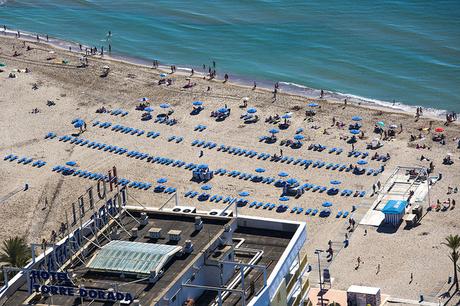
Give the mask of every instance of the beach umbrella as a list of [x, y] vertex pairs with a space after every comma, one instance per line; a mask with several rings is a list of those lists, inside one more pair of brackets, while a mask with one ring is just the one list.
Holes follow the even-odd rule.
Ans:
[[303, 132], [305, 130], [302, 128], [298, 128], [295, 133], [298, 134]]
[[299, 134], [298, 134], [294, 136], [294, 139], [299, 141], [304, 139], [304, 136]]
[[320, 105], [317, 103], [309, 103], [308, 106], [311, 107], [317, 107]]
[[239, 193], [239, 196], [244, 197], [249, 196], [249, 192], [245, 191], [243, 191]]
[[384, 127], [385, 125], [383, 121], [379, 121], [375, 124], [381, 127]]
[[208, 165], [206, 164], [200, 164], [196, 167], [198, 167], [198, 169], [204, 169], [208, 168]]
[[161, 73], [160, 76], [161, 77], [163, 78], [167, 76], [167, 74], [163, 73]]
[[219, 111], [217, 112], [221, 113], [225, 113], [229, 110], [226, 108], [221, 108], [217, 110]]
[[171, 107], [169, 106], [171, 105], [167, 103], [164, 103], [160, 104], [160, 107], [164, 109]]
[[212, 186], [210, 185], [204, 185], [200, 188], [203, 190], [208, 190], [212, 189]]
[[192, 104], [195, 106], [202, 106], [203, 104], [203, 102], [201, 101], [194, 101]]
[[281, 177], [285, 177], [289, 176], [289, 174], [285, 172], [281, 172], [277, 174]]
[[257, 168], [254, 170], [258, 173], [261, 173], [267, 171], [263, 168]]
[[341, 181], [336, 180], [332, 180], [331, 179], [330, 184], [337, 185], [341, 184]]
[[366, 160], [359, 160], [357, 163], [357, 164], [362, 165], [364, 165], [368, 163]]
[[248, 113], [252, 114], [257, 112], [257, 109], [253, 108], [249, 108], [247, 111], [247, 113]]
[[292, 185], [296, 184], [299, 182], [294, 178], [289, 178], [286, 182], [287, 184]]
[[351, 129], [353, 130], [350, 130], [350, 133], [354, 135], [360, 134], [360, 131], [355, 129]]
[[76, 123], [77, 121], [81, 121], [81, 119], [80, 118], [76, 118], [72, 120], [71, 123], [72, 124]]
[[2, 62], [0, 62], [0, 67], [6, 67], [6, 64]]
[[66, 162], [66, 165], [71, 166], [75, 166], [76, 164], [76, 162], [74, 161], [70, 161]]
[[269, 130], [269, 133], [274, 134], [280, 133], [279, 132], [279, 130], [277, 129], [273, 129]]
[[143, 110], [147, 112], [152, 112], [154, 109], [151, 107], [147, 107]]
[[442, 133], [440, 132], [444, 132], [444, 128], [440, 127], [436, 127], [438, 128], [435, 128], [435, 132]]
[[160, 178], [157, 180], [157, 184], [158, 183], [162, 184], [167, 182], [168, 180], [166, 178], [162, 177], [163, 178]]
[[283, 196], [284, 197], [280, 197], [279, 200], [282, 201], [289, 201], [289, 197]]
[[141, 97], [143, 98], [139, 98], [138, 101], [142, 102], [146, 102], [150, 100], [150, 99], [146, 97]]
[[84, 122], [84, 121], [79, 119], [79, 121], [78, 119], [75, 123], [74, 121], [74, 126], [75, 128], [79, 128], [83, 127], [85, 123]]
[[334, 205], [330, 202], [327, 201], [321, 204], [323, 205], [321, 206], [326, 207], [330, 207]]
[[290, 113], [285, 113], [285, 114], [281, 116], [281, 118], [286, 119], [288, 119], [292, 117], [292, 114]]
[[362, 119], [362, 117], [358, 116], [353, 116], [352, 119], [354, 121], [361, 121]]

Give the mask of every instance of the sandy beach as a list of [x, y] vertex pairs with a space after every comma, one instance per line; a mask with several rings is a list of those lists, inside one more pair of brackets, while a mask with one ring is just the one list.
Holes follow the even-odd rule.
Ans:
[[[61, 175], [50, 170], [55, 166], [75, 160], [79, 168], [96, 172], [105, 172], [116, 165], [120, 177], [154, 184], [160, 176], [168, 179], [166, 185], [177, 188], [179, 204], [203, 209], [222, 208], [224, 204], [183, 197], [189, 189], [202, 193], [201, 184], [191, 181], [192, 173], [182, 168], [161, 165], [53, 139], [43, 139], [49, 131], [61, 136], [79, 132], [70, 122], [77, 117], [86, 121], [87, 129], [80, 137], [145, 153], [195, 163], [207, 163], [212, 171], [221, 168], [254, 174], [257, 167], [265, 168], [264, 176], [279, 179], [278, 173], [283, 171], [303, 183], [328, 186], [332, 180], [340, 180], [338, 188], [365, 191], [364, 197], [329, 196], [325, 193], [309, 191], [282, 204], [322, 210], [322, 202], [330, 201], [332, 214], [327, 218], [287, 212], [278, 213], [274, 210], [251, 208], [247, 205], [238, 211], [242, 214], [306, 221], [308, 230], [308, 243], [304, 246], [314, 268], [316, 260], [315, 249], [326, 249], [329, 239], [338, 251], [330, 266], [334, 289], [346, 289], [353, 284], [380, 287], [385, 295], [418, 300], [420, 293], [435, 301], [452, 271], [447, 249], [440, 244], [448, 234], [459, 234], [460, 208], [428, 212], [417, 227], [406, 230], [403, 225], [394, 233], [383, 233], [372, 227], [359, 226], [350, 236], [350, 245], [343, 250], [342, 243], [349, 224], [348, 219], [334, 217], [339, 210], [352, 212], [353, 205], [357, 208], [352, 214], [357, 222], [366, 213], [375, 197], [371, 197], [373, 184], [384, 179], [398, 166], [429, 166], [429, 161], [420, 159], [421, 154], [434, 163], [434, 174], [442, 173], [442, 179], [430, 189], [431, 201], [460, 200], [459, 193], [447, 194], [448, 187], [458, 187], [460, 181], [458, 140], [460, 129], [454, 122], [446, 127], [440, 119], [423, 116], [416, 121], [413, 114], [349, 104], [345, 106], [342, 101], [312, 100], [280, 92], [274, 101], [271, 91], [241, 86], [219, 80], [208, 80], [199, 75], [191, 76], [192, 88], [183, 88], [188, 82], [186, 73], [168, 74], [166, 78], [173, 79], [172, 86], [157, 85], [164, 71], [98, 57], [89, 57], [89, 67], [78, 68], [80, 55], [33, 42], [24, 43], [14, 38], [0, 37], [0, 61], [7, 65], [0, 74], [0, 153], [2, 157], [12, 154], [47, 161], [46, 166], [39, 168], [2, 160], [0, 168], [0, 224], [0, 241], [15, 235], [24, 235], [30, 243], [38, 243], [59, 227], [71, 205], [94, 182], [80, 177]], [[366, 168], [379, 169], [384, 164], [385, 171], [378, 175], [356, 175], [350, 172], [303, 166], [235, 155], [216, 150], [221, 144], [266, 153], [286, 156], [349, 165], [361, 159], [347, 156], [352, 147], [342, 138], [351, 136], [347, 128], [353, 116], [360, 116], [364, 137], [354, 145], [355, 150], [392, 156], [386, 163], [369, 159]], [[209, 183], [213, 187], [208, 193], [235, 197], [242, 191], [249, 191], [248, 202], [259, 201], [279, 204], [282, 188], [217, 174]], [[141, 120], [142, 112], [134, 110], [140, 97], [149, 97], [154, 116], [165, 111], [158, 105], [169, 102], [174, 112], [170, 117], [179, 122], [173, 126]], [[377, 121], [398, 125], [396, 136], [377, 150], [366, 150], [366, 143], [380, 136], [372, 132]], [[277, 134], [278, 142], [271, 144], [258, 141], [260, 136], [270, 136], [269, 130], [278, 126], [265, 122], [266, 117], [292, 112], [291, 126]], [[171, 195], [145, 190], [130, 189], [131, 201], [154, 207], [162, 205]], [[94, 121], [106, 122], [161, 133], [156, 139], [117, 132], [92, 125]], [[239, 117], [247, 111], [241, 108], [243, 97], [248, 97], [248, 107], [256, 108], [259, 122], [247, 124]], [[303, 129], [303, 146], [298, 149], [281, 146], [279, 140], [292, 139], [298, 127]], [[431, 140], [433, 134], [421, 129], [430, 127], [443, 127], [446, 138], [445, 146]], [[211, 112], [225, 106], [231, 108], [231, 116], [220, 122], [210, 117]], [[130, 113], [124, 117], [95, 113], [102, 106], [110, 110], [123, 109]], [[216, 142], [214, 150], [190, 145], [195, 139]], [[310, 101], [320, 105], [311, 121], [304, 119]], [[191, 115], [192, 101], [204, 101], [205, 109], [197, 115]], [[328, 148], [321, 152], [306, 149], [312, 144], [322, 144]], [[442, 165], [442, 159], [450, 152], [454, 165]], [[104, 65], [110, 66], [110, 73], [103, 79], [100, 75]], [[425, 137], [409, 143], [410, 136], [422, 133]], [[343, 154], [327, 153], [333, 147], [343, 148]], [[168, 141], [169, 136], [183, 137], [182, 142]], [[346, 125], [342, 129], [332, 125], [333, 119]], [[206, 125], [202, 133], [194, 130], [197, 125]], [[362, 260], [361, 268], [355, 269], [357, 256]], [[417, 149], [415, 144], [424, 145], [431, 149]], [[47, 106], [47, 101], [53, 101], [55, 105]], [[16, 71], [28, 68], [28, 73]], [[16, 78], [7, 77], [12, 71]], [[25, 183], [30, 187], [23, 192]]]

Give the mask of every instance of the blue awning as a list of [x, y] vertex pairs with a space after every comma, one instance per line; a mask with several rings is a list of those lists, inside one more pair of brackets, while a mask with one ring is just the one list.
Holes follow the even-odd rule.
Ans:
[[382, 211], [385, 214], [401, 214], [405, 212], [405, 209], [408, 203], [406, 202], [408, 201], [398, 200], [389, 200], [385, 206]]

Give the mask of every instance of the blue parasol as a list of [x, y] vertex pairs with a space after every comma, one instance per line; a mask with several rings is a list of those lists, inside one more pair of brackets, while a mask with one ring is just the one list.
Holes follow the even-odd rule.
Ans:
[[352, 119], [354, 121], [361, 121], [362, 119], [362, 117], [358, 116], [353, 116]]
[[350, 133], [354, 135], [360, 134], [360, 130], [359, 130], [354, 129], [350, 130]]
[[279, 130], [277, 129], [272, 129], [268, 131], [270, 132], [268, 133], [274, 134], [279, 133]]
[[208, 168], [208, 165], [206, 164], [200, 164], [196, 167], [199, 169], [204, 169]]
[[162, 184], [167, 182], [168, 180], [166, 178], [162, 177], [163, 178], [160, 178], [157, 180], [157, 184], [158, 183]]
[[289, 174], [285, 172], [281, 172], [277, 174], [281, 177], [285, 177], [289, 176]]
[[212, 189], [212, 186], [210, 185], [204, 185], [200, 188], [203, 190], [208, 190]]
[[248, 113], [252, 114], [257, 112], [257, 109], [253, 108], [249, 108], [247, 111], [247, 113]]
[[170, 107], [170, 104], [166, 103], [162, 103], [161, 105], [160, 103], [160, 107], [165, 109]]
[[298, 134], [294, 136], [294, 139], [299, 141], [304, 139], [305, 137], [302, 135]]
[[257, 168], [254, 170], [258, 173], [261, 173], [267, 171], [263, 168]]
[[279, 200], [282, 201], [289, 201], [289, 197], [283, 196], [284, 197], [280, 197]]
[[147, 107], [143, 110], [147, 112], [152, 112], [154, 109], [151, 107]]
[[292, 117], [292, 115], [288, 113], [287, 113], [283, 115], [282, 114], [281, 118], [286, 119], [288, 119]]
[[222, 108], [218, 109], [219, 114], [220, 113], [224, 113], [228, 112], [228, 109], [226, 108]]
[[311, 107], [317, 107], [320, 105], [317, 103], [309, 103], [308, 106]]
[[330, 184], [337, 185], [341, 184], [341, 181], [336, 180], [332, 180], [331, 179]]
[[192, 104], [195, 106], [202, 106], [203, 104], [203, 102], [201, 101], [194, 101]]
[[368, 163], [366, 160], [359, 160], [357, 163], [357, 164], [362, 165], [364, 165]]
[[287, 184], [292, 185], [296, 184], [299, 182], [294, 178], [289, 178], [286, 182]]
[[327, 201], [323, 203], [322, 206], [325, 207], [330, 207], [334, 205], [330, 202]]
[[84, 121], [79, 119], [79, 121], [78, 119], [75, 123], [74, 121], [74, 126], [75, 128], [79, 128], [83, 126], [84, 126]]
[[243, 191], [239, 193], [239, 196], [244, 197], [249, 196], [249, 192], [245, 191]]

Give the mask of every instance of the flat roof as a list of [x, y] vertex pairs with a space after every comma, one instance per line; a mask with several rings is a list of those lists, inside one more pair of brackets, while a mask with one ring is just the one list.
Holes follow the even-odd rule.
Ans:
[[[154, 285], [146, 282], [132, 282], [135, 278], [126, 277], [121, 279], [120, 273], [104, 273], [92, 271], [79, 261], [75, 261], [72, 272], [86, 288], [96, 288], [104, 291], [117, 285], [120, 291], [128, 292], [140, 300], [141, 304], [149, 305], [149, 302], [158, 299], [163, 290], [168, 287], [202, 251], [211, 240], [222, 230], [224, 225], [231, 222], [231, 218], [220, 218], [201, 216], [203, 224], [203, 230], [195, 231], [195, 214], [188, 215], [172, 213], [148, 212], [149, 219], [147, 225], [142, 227], [133, 219], [126, 214], [121, 218], [121, 222], [128, 231], [134, 227], [138, 228], [138, 238], [131, 238], [125, 231], [121, 231], [119, 240], [176, 246], [184, 246], [186, 240], [191, 240], [194, 246], [192, 253], [180, 257], [174, 256], [163, 267], [164, 274]], [[182, 230], [181, 241], [173, 242], [165, 235], [158, 239], [151, 239], [148, 232], [152, 228], [161, 228], [164, 234], [171, 230]], [[7, 305], [23, 305], [23, 301], [29, 296], [27, 282], [8, 299]], [[71, 305], [79, 303], [80, 298], [71, 296], [53, 296], [52, 300], [54, 305]], [[94, 301], [91, 305], [98, 306], [116, 305], [116, 303], [104, 301]], [[48, 304], [49, 298], [43, 297], [37, 303]], [[101, 246], [108, 244], [108, 240], [100, 239], [99, 242]], [[136, 217], [140, 217], [140, 213], [135, 211], [129, 212]], [[88, 257], [92, 256], [95, 252], [94, 250]]]

